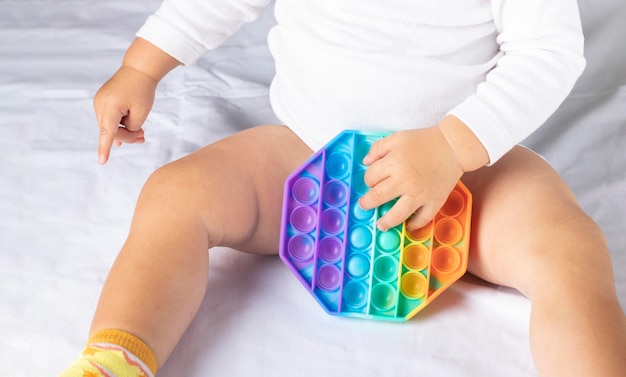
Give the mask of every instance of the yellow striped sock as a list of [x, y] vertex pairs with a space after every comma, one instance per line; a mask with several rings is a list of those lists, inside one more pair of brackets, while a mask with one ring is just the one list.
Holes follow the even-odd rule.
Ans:
[[71, 366], [59, 375], [59, 377], [153, 377], [157, 370], [157, 362], [153, 353], [145, 343], [135, 336], [124, 331], [112, 329], [100, 330], [92, 335], [81, 355]]

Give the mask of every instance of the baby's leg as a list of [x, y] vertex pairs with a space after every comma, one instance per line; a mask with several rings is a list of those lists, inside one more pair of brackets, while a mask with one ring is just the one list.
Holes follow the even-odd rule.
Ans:
[[119, 329], [132, 334], [143, 340], [154, 353], [160, 366], [164, 363], [199, 308], [206, 289], [209, 258], [207, 249], [219, 245], [257, 253], [277, 253], [278, 246], [283, 185], [286, 176], [312, 154], [311, 150], [287, 128], [282, 126], [266, 126], [250, 129], [220, 141], [159, 169], [151, 176], [140, 194], [128, 238], [114, 264], [103, 288], [91, 329], [92, 334], [103, 329]]
[[537, 155], [521, 147], [517, 147], [491, 167], [468, 174], [463, 179], [473, 194], [475, 201], [469, 271], [491, 282], [517, 288], [531, 300], [530, 342], [535, 364], [541, 376], [624, 376], [626, 369], [626, 318], [617, 298], [610, 256], [603, 236], [599, 228], [580, 208], [571, 192], [551, 167]]

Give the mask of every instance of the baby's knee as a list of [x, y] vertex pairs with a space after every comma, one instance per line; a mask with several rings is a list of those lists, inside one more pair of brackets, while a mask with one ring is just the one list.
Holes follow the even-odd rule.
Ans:
[[572, 244], [579, 245], [574, 249], [582, 249], [586, 248], [595, 249], [606, 249], [607, 247], [603, 231], [599, 225], [579, 206], [577, 202], [569, 201], [564, 201], [562, 204], [563, 210], [559, 213], [552, 214], [547, 226], [543, 229], [544, 239], [557, 245], [569, 246]]
[[574, 208], [570, 211], [563, 212], [566, 218], [550, 221], [540, 232], [542, 237], [535, 239], [532, 245], [533, 249], [530, 253], [532, 263], [531, 270], [535, 281], [545, 290], [547, 286], [554, 286], [557, 281], [561, 288], [570, 288], [583, 289], [578, 285], [582, 282], [593, 282], [597, 285], [594, 289], [601, 287], [608, 288], [614, 284], [613, 279], [611, 258], [603, 232], [596, 222], [580, 209]]
[[160, 208], [165, 209], [173, 206], [176, 208], [186, 208], [195, 201], [201, 190], [201, 184], [194, 173], [194, 167], [182, 161], [176, 161], [163, 166], [152, 173], [144, 185], [139, 198], [139, 203], [148, 203], [156, 208]]

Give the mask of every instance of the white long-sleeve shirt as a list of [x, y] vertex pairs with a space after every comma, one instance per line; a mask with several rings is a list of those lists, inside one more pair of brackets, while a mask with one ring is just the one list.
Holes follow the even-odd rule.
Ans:
[[[388, 131], [434, 126], [447, 114], [455, 115], [472, 130], [485, 147], [492, 163], [540, 126], [557, 108], [571, 90], [584, 67], [583, 38], [576, 0], [362, 0], [357, 2], [346, 0], [276, 0], [275, 13], [277, 24], [270, 32], [268, 42], [276, 64], [276, 74], [270, 89], [270, 99], [276, 115], [316, 151], [343, 129], [362, 129]], [[160, 9], [148, 19], [137, 35], [151, 42], [185, 64], [190, 64], [208, 51], [217, 47], [244, 23], [255, 19], [271, 0], [165, 0]]]

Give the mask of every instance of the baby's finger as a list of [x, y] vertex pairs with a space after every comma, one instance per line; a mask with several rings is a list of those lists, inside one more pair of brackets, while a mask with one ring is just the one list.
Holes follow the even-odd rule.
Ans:
[[130, 131], [126, 128], [120, 127], [117, 132], [115, 136], [115, 145], [125, 143], [129, 144], [134, 143], [144, 143], [145, 139], [143, 128], [136, 131]]
[[416, 210], [412, 216], [405, 221], [407, 221], [406, 226], [409, 231], [413, 231], [421, 228], [427, 225], [433, 219], [436, 214], [437, 213], [430, 209], [426, 206], [422, 206]]
[[363, 195], [359, 200], [359, 204], [363, 209], [367, 210], [375, 208], [380, 206], [398, 197], [400, 195], [397, 191], [397, 185], [393, 183], [390, 178], [382, 181], [374, 186]]
[[391, 170], [385, 162], [385, 159], [377, 161], [368, 167], [363, 177], [365, 184], [369, 187], [373, 187], [391, 176]]
[[392, 143], [389, 141], [392, 141], [393, 134], [378, 140], [373, 143], [368, 153], [362, 161], [364, 165], [370, 165], [381, 158], [388, 154], [392, 148], [391, 147]]
[[99, 120], [100, 131], [98, 145], [98, 160], [100, 164], [105, 164], [109, 158], [110, 152], [112, 146], [119, 128], [119, 126], [122, 116], [122, 114], [114, 112], [106, 112]]
[[392, 208], [379, 219], [376, 224], [378, 229], [382, 231], [385, 231], [402, 223], [412, 215], [414, 214], [417, 207], [415, 198], [406, 195], [399, 198], [397, 202], [392, 207]]

